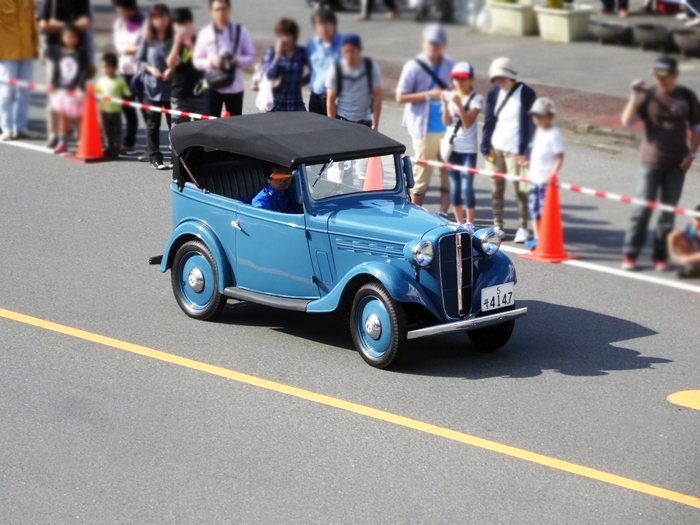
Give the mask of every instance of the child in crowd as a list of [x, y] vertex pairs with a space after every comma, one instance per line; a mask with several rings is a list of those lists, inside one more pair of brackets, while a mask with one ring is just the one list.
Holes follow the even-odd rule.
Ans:
[[[171, 22], [170, 10], [165, 4], [157, 3], [150, 7], [145, 36], [140, 45], [136, 58], [140, 68], [144, 69], [144, 104], [170, 109], [172, 69], [167, 66], [166, 59], [170, 54], [173, 43], [173, 30]], [[162, 117], [162, 113], [148, 112], [146, 116], [146, 124], [147, 154], [152, 167], [159, 170], [173, 169], [171, 164], [164, 164], [163, 155], [160, 149], [160, 132]], [[169, 113], [165, 115], [168, 128], [171, 128], [171, 117]]]
[[[474, 78], [474, 70], [472, 66], [464, 61], [455, 65], [450, 74], [454, 91], [445, 93], [443, 97], [443, 122], [447, 128], [446, 135], [442, 140], [445, 147], [451, 151], [447, 162], [456, 165], [472, 168], [476, 167], [478, 147], [477, 126], [476, 121], [483, 104], [483, 97], [475, 92], [472, 85]], [[456, 222], [469, 231], [473, 233], [474, 227], [476, 200], [473, 185], [474, 175], [456, 170], [449, 170], [449, 174], [451, 204], [453, 208]], [[467, 208], [465, 221], [463, 205]], [[441, 153], [446, 154], [446, 150]]]
[[[119, 61], [118, 71], [129, 86], [138, 70], [138, 64], [135, 57], [144, 34], [144, 17], [139, 11], [136, 0], [113, 0], [117, 16], [113, 26], [114, 46], [117, 52]], [[131, 154], [136, 152], [135, 148], [138, 125], [138, 118], [137, 111], [134, 107], [123, 106], [121, 110], [126, 120], [126, 130], [123, 141], [122, 153]]]
[[66, 137], [72, 123], [79, 130], [83, 109], [83, 92], [88, 72], [88, 61], [81, 44], [82, 34], [78, 28], [70, 24], [65, 24], [61, 34], [61, 45], [49, 49], [47, 57], [52, 63], [52, 76], [49, 88], [50, 97], [49, 103], [52, 116], [57, 115], [59, 122], [59, 140], [53, 151], [56, 154], [68, 152]]
[[[196, 69], [193, 64], [193, 56], [196, 37], [193, 33], [193, 16], [190, 8], [178, 8], [173, 10], [172, 17], [174, 40], [172, 48], [166, 60], [167, 66], [173, 71], [171, 83], [171, 109], [200, 114], [204, 112], [203, 101], [203, 72]], [[172, 125], [190, 121], [189, 117], [172, 116]]]
[[528, 241], [527, 246], [534, 250], [539, 234], [539, 228], [546, 189], [550, 176], [559, 172], [564, 162], [564, 149], [561, 135], [557, 128], [553, 126], [556, 110], [554, 102], [546, 97], [541, 97], [535, 101], [530, 111], [536, 127], [536, 131], [533, 141], [529, 164], [529, 178], [531, 182], [529, 189], [529, 211], [533, 226], [534, 240]]
[[[680, 278], [693, 278], [700, 279], [700, 218], [694, 217], [691, 223], [681, 230], [676, 230], [669, 235], [668, 242], [668, 248], [670, 256], [673, 262], [681, 267], [678, 274]], [[693, 210], [700, 214], [700, 204]]]
[[[122, 123], [121, 118], [122, 108], [121, 104], [102, 100], [100, 104], [100, 112], [105, 145], [104, 154], [109, 157], [118, 157], [120, 152], [121, 134]], [[105, 53], [101, 62], [102, 75], [96, 85], [96, 93], [107, 95], [114, 98], [127, 99], [131, 97], [131, 92], [124, 78], [117, 75], [118, 63], [118, 56], [113, 53]]]

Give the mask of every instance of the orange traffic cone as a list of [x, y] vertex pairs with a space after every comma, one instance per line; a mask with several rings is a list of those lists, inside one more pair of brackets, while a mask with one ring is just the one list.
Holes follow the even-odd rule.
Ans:
[[552, 175], [549, 180], [544, 202], [542, 218], [540, 222], [539, 236], [536, 248], [531, 253], [521, 254], [520, 257], [526, 259], [552, 263], [558, 263], [578, 258], [578, 256], [566, 254], [564, 250], [564, 241], [558, 187], [558, 180], [556, 175]]
[[97, 103], [94, 94], [94, 86], [88, 85], [86, 91], [82, 121], [81, 125], [79, 145], [78, 150], [74, 156], [66, 156], [65, 158], [73, 161], [85, 163], [99, 162], [111, 159], [105, 157], [103, 153], [101, 136], [99, 122], [97, 112]]
[[366, 177], [363, 186], [363, 191], [378, 191], [383, 189], [383, 174], [381, 162], [381, 157], [372, 157], [368, 159]]

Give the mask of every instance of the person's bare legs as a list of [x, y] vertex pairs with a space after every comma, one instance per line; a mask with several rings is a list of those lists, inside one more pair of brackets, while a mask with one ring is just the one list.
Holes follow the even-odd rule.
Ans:
[[467, 208], [467, 217], [466, 221], [469, 223], [474, 224], [475, 220], [475, 208]]
[[418, 194], [412, 193], [412, 203], [413, 203], [419, 206], [423, 206], [424, 201], [425, 197], [425, 194]]
[[455, 216], [455, 220], [458, 224], [462, 224], [465, 222], [464, 217], [464, 213], [463, 206], [461, 205], [457, 205], [453, 207], [453, 212]]

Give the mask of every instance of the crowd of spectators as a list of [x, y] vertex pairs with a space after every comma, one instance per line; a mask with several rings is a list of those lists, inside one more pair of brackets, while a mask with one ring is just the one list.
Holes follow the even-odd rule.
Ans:
[[[365, 55], [360, 36], [339, 33], [336, 15], [329, 8], [319, 7], [312, 16], [314, 36], [304, 43], [299, 42], [300, 29], [296, 21], [282, 17], [274, 26], [275, 42], [259, 61], [247, 28], [231, 19], [231, 0], [209, 0], [210, 22], [195, 32], [192, 12], [187, 7], [170, 10], [166, 4], [154, 3], [144, 17], [135, 0], [113, 0], [117, 15], [113, 28], [114, 53], [105, 53], [94, 67], [93, 18], [89, 0], [46, 0], [36, 17], [32, 0], [15, 0], [4, 13], [0, 42], [0, 79], [32, 80], [34, 60], [41, 57], [46, 66], [49, 89], [47, 146], [57, 153], [67, 152], [69, 131], [80, 130], [85, 84], [92, 79], [96, 92], [120, 99], [141, 101], [149, 105], [217, 116], [242, 114], [245, 83], [243, 70], [258, 64], [253, 88], [266, 111], [307, 111], [301, 88], [310, 86], [309, 111], [379, 130], [382, 107], [382, 73], [378, 62]], [[396, 86], [396, 101], [404, 106], [403, 123], [411, 139], [414, 155], [427, 160], [439, 160], [474, 169], [480, 152], [488, 170], [530, 177], [534, 184], [513, 183], [519, 219], [514, 241], [534, 246], [548, 178], [562, 167], [564, 152], [562, 137], [553, 125], [555, 106], [552, 100], [538, 99], [533, 88], [520, 81], [516, 66], [506, 57], [494, 59], [487, 74], [492, 86], [484, 97], [473, 89], [475, 69], [465, 61], [455, 63], [446, 53], [448, 43], [445, 28], [434, 23], [423, 30], [420, 53], [405, 63]], [[678, 68], [674, 59], [662, 56], [654, 66], [655, 85], [650, 88], [636, 81], [623, 116], [625, 125], [641, 119], [645, 127], [638, 195], [645, 200], [657, 200], [675, 207], [680, 199], [685, 176], [700, 145], [700, 105], [694, 92], [677, 84]], [[439, 169], [439, 215], [446, 217], [451, 206], [459, 226], [472, 231], [476, 204], [472, 175], [463, 171]], [[136, 155], [137, 110], [105, 100], [99, 104], [106, 156]], [[32, 138], [27, 126], [28, 89], [0, 82], [0, 141]], [[661, 213], [655, 234], [653, 260], [656, 269], [665, 271], [670, 260], [689, 261], [677, 251], [697, 240], [691, 234], [669, 241], [674, 221], [673, 213]], [[172, 169], [161, 153], [160, 131], [164, 114], [169, 128], [189, 119], [155, 111], [142, 111], [146, 132], [146, 151], [139, 158], [159, 170]], [[633, 214], [624, 245], [623, 268], [633, 270], [645, 241], [651, 209], [638, 207]], [[493, 228], [503, 238], [505, 179], [492, 179]], [[411, 196], [414, 204], [423, 205], [434, 171], [431, 166], [416, 166]], [[485, 119], [479, 140], [476, 120], [482, 112]], [[365, 2], [364, 17], [369, 17], [374, 2]], [[44, 47], [39, 51], [39, 34], [43, 34]], [[391, 16], [396, 5], [387, 2]], [[689, 145], [686, 136], [689, 129], [692, 136]]]

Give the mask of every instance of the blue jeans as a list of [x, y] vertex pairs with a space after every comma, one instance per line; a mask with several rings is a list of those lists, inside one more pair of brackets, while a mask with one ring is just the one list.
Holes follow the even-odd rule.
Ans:
[[[466, 205], [467, 208], [476, 208], [476, 200], [473, 185], [474, 174], [466, 173], [456, 170], [449, 170], [448, 172], [450, 187], [450, 197], [452, 206], [459, 206]], [[477, 157], [477, 153], [462, 153], [452, 152], [448, 162], [451, 164], [472, 168], [476, 168]]]
[[[0, 83], [0, 126], [3, 132], [18, 133], [27, 131], [28, 116], [29, 89], [12, 86], [5, 83]], [[26, 81], [32, 81], [33, 75], [33, 60], [5, 60], [0, 62], [0, 79], [6, 80], [11, 78]]]

